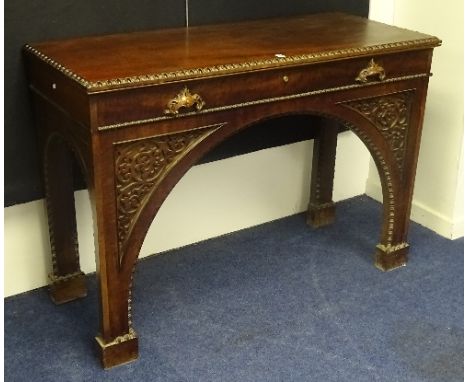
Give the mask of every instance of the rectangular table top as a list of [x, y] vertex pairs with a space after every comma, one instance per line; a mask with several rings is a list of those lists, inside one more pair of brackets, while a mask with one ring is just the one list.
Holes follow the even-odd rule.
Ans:
[[196, 78], [207, 77], [285, 66], [328, 61], [352, 57], [407, 50], [430, 48], [440, 45], [441, 41], [435, 37], [341, 13], [324, 13], [312, 15], [237, 23], [179, 28], [80, 38], [31, 44], [25, 47], [26, 52], [33, 54], [81, 84], [89, 91], [102, 90], [130, 86], [155, 84]]

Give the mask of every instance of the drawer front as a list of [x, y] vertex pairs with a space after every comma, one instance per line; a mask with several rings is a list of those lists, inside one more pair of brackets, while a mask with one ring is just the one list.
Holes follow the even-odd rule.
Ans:
[[[253, 105], [264, 102], [308, 94], [312, 95], [388, 81], [403, 80], [407, 77], [429, 74], [431, 50], [425, 50], [395, 54], [356, 58], [334, 62], [321, 63], [259, 71], [200, 80], [195, 80], [95, 94], [96, 100], [98, 130], [105, 130], [164, 120], [189, 114], [214, 112], [231, 108]], [[372, 58], [374, 66], [370, 63]]]

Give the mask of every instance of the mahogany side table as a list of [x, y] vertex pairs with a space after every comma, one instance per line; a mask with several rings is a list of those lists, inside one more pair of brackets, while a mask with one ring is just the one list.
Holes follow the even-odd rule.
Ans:
[[368, 148], [378, 168], [383, 192], [383, 215], [381, 233], [375, 252], [375, 266], [384, 271], [405, 265], [408, 251], [407, 231], [433, 48], [442, 43], [438, 38], [339, 13], [329, 13], [289, 18], [80, 38], [25, 45], [24, 53], [41, 142], [53, 268], [50, 292], [55, 303], [63, 303], [86, 295], [85, 276], [80, 270], [71, 171], [72, 156], [76, 157], [86, 178], [94, 213], [97, 273], [100, 287], [101, 329], [97, 341], [106, 368], [134, 360], [138, 355], [138, 339], [131, 320], [132, 276], [146, 232], [164, 200], [186, 171], [211, 149], [236, 132], [267, 119], [294, 114], [323, 116], [318, 138], [314, 144], [311, 192], [307, 219], [310, 226], [319, 227], [333, 222], [335, 209], [332, 199], [333, 177], [338, 124], [353, 131]]

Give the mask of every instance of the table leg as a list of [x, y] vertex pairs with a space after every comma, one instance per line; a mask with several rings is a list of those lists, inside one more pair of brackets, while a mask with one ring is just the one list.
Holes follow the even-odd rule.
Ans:
[[[105, 265], [101, 262], [98, 269], [98, 280], [100, 288], [101, 318], [101, 330], [99, 334], [96, 338], [98, 349], [103, 367], [107, 369], [112, 367], [130, 362], [138, 358], [138, 338], [136, 333], [132, 327], [131, 316], [131, 278], [125, 272], [118, 269], [118, 263], [111, 264], [111, 261], [106, 261]], [[108, 257], [109, 260], [116, 260], [112, 253]], [[100, 250], [105, 246], [101, 237]]]
[[424, 105], [427, 83], [425, 78], [423, 85], [418, 89], [400, 91], [377, 97], [363, 98], [346, 102], [342, 104], [365, 119], [359, 123], [349, 126], [359, 136], [369, 149], [377, 166], [382, 186], [383, 202], [383, 223], [379, 245], [376, 246], [375, 265], [379, 270], [387, 271], [406, 265], [409, 246], [407, 242], [411, 205], [419, 146], [421, 134], [424, 108], [420, 105]]
[[[118, 143], [109, 148], [105, 141], [96, 150], [94, 165], [94, 181], [92, 199], [94, 205], [96, 226], [98, 275], [101, 293], [102, 319], [101, 335], [97, 338], [101, 353], [103, 364], [106, 368], [131, 361], [138, 357], [138, 340], [131, 323], [131, 298], [133, 271], [135, 267], [140, 249], [149, 226], [168, 193], [193, 163], [181, 164], [182, 160], [201, 142], [225, 124], [218, 124], [199, 128], [194, 131], [182, 132]], [[113, 180], [108, 174], [114, 174]]]
[[336, 149], [338, 129], [338, 123], [329, 119], [323, 119], [320, 128], [318, 137], [314, 141], [310, 196], [310, 200], [307, 213], [307, 223], [311, 226], [315, 228], [327, 225], [333, 223], [335, 216], [335, 204], [332, 199]]
[[[387, 181], [386, 189], [383, 189], [384, 193], [384, 222], [380, 241], [376, 248], [374, 264], [377, 268], [383, 271], [388, 271], [406, 265], [409, 246], [407, 242], [407, 238], [409, 223], [409, 213], [411, 206], [411, 194], [403, 186], [403, 184], [395, 181], [394, 184], [390, 183], [390, 188]], [[385, 176], [390, 177], [389, 172]]]
[[[125, 272], [117, 270], [118, 264], [110, 264], [110, 261], [106, 261], [106, 264], [99, 263], [98, 278], [100, 289], [101, 317], [101, 330], [99, 334], [96, 338], [98, 349], [103, 367], [107, 369], [112, 367], [130, 362], [138, 358], [138, 338], [136, 333], [132, 327], [131, 316], [131, 278]], [[99, 245], [102, 250], [104, 245], [101, 238], [101, 244]], [[110, 259], [115, 260], [115, 256], [109, 255]]]
[[52, 135], [45, 145], [44, 166], [44, 175], [46, 194], [46, 199], [52, 257], [52, 273], [49, 277], [51, 281], [50, 290], [50, 296], [56, 304], [64, 303], [81, 297], [85, 297], [87, 293], [85, 276], [80, 269], [77, 236], [72, 169], [73, 154], [62, 139], [56, 135]]
[[[96, 339], [103, 367], [106, 369], [133, 361], [138, 357], [138, 338], [132, 327], [131, 316], [131, 295], [133, 271], [134, 267], [123, 267], [121, 260], [128, 251], [126, 247], [120, 246], [118, 241], [116, 212], [113, 183], [107, 181], [109, 177], [95, 176], [95, 181], [91, 193], [96, 243], [96, 253], [97, 275], [100, 293], [100, 305], [101, 327], [100, 332]], [[101, 166], [103, 164], [96, 161], [95, 170], [98, 174], [105, 171]]]

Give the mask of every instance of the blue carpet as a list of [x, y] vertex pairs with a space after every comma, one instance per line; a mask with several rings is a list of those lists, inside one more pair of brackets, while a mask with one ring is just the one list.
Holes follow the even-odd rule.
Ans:
[[416, 224], [412, 224], [410, 234], [411, 252], [408, 266], [386, 274], [372, 267], [372, 253], [379, 231], [381, 205], [366, 197], [357, 197], [338, 204], [336, 224], [312, 232], [305, 223], [303, 215], [293, 216], [142, 260], [136, 271], [133, 312], [135, 327], [140, 337], [140, 357], [138, 361], [106, 371], [102, 370], [93, 352], [94, 336], [98, 331], [97, 292], [94, 277], [89, 277], [90, 294], [87, 298], [57, 307], [51, 303], [44, 288], [5, 300], [5, 381], [228, 381], [319, 381], [339, 381], [438, 382], [463, 380], [463, 240], [449, 241]]

